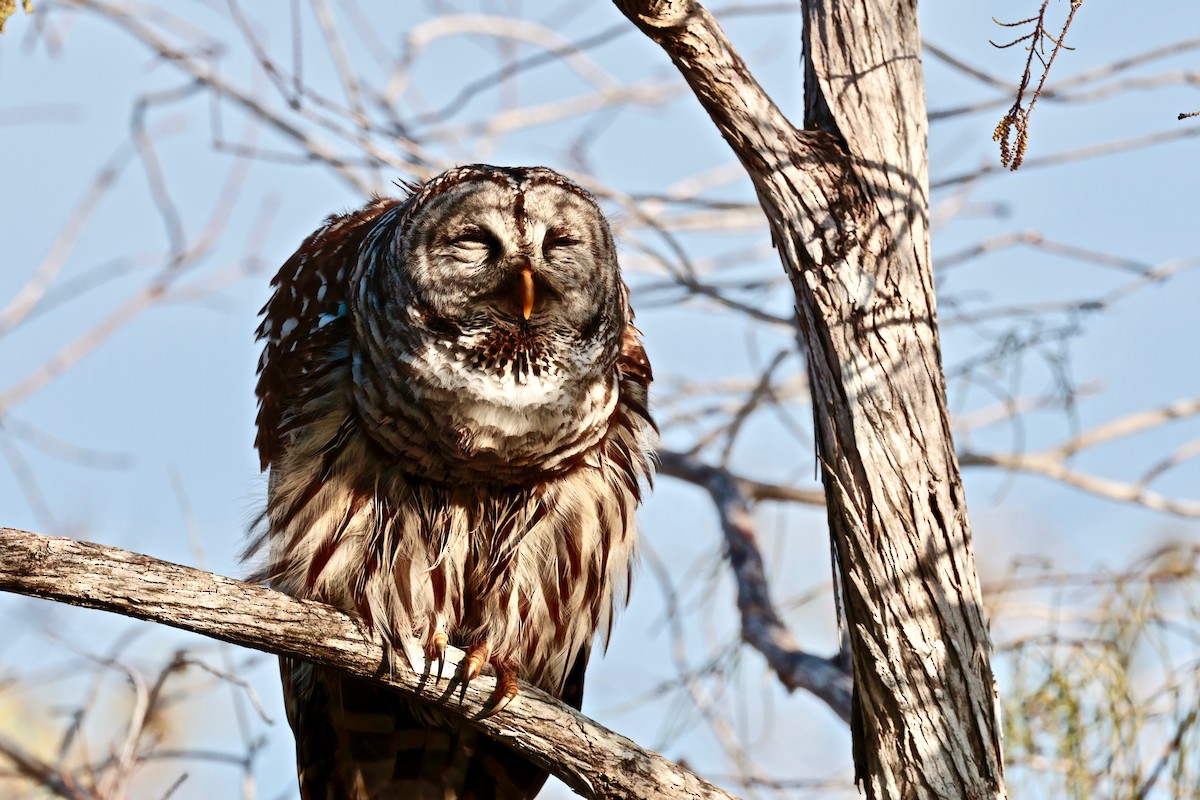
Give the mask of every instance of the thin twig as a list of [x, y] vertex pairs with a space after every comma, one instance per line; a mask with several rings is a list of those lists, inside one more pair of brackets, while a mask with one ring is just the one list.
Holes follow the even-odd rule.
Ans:
[[[1060, 51], [1066, 48], [1064, 41], [1075, 15], [1082, 4], [1082, 0], [1072, 0], [1069, 13], [1057, 37], [1050, 34], [1045, 27], [1045, 16], [1050, 0], [1043, 0], [1039, 13], [1035, 17], [1011, 23], [996, 23], [1004, 27], [1018, 27], [1034, 23], [1031, 31], [1006, 44], [992, 42], [993, 46], [1003, 49], [1028, 41], [1026, 65], [1012, 106], [996, 127], [993, 138], [1000, 143], [1001, 164], [1014, 172], [1022, 165], [1028, 143], [1029, 121], [1037, 101], [1041, 95], [1052, 66]], [[1037, 85], [1031, 95], [1027, 106], [1023, 105], [1025, 93], [1032, 78], [1033, 63], [1035, 58], [1041, 62], [1043, 70]], [[1048, 59], [1043, 56], [1046, 39], [1054, 44]], [[1010, 135], [1015, 128], [1016, 139], [1010, 142]]]

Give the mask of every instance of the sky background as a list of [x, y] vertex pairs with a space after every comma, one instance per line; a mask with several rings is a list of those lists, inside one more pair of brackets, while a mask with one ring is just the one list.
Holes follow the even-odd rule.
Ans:
[[[186, 85], [177, 72], [106, 20], [50, 9], [52, 35], [37, 35], [31, 18], [13, 17], [0, 47], [0, 309], [62, 240], [64, 227], [102, 167], [116, 156], [120, 171], [82, 230], [44, 302], [17, 327], [0, 333], [0, 525], [102, 542], [235, 576], [247, 574], [238, 554], [266, 490], [253, 449], [255, 321], [274, 271], [326, 214], [362, 203], [362, 193], [320, 166], [255, 160], [231, 195], [224, 194], [233, 161], [214, 141], [286, 151], [287, 143], [199, 93], [146, 113], [167, 192], [188, 237], [198, 236], [215, 211], [229, 217], [205, 260], [68, 370], [13, 402], [13, 387], [161, 275], [170, 236], [153, 201], [154, 180], [128, 150], [135, 101]], [[938, 271], [938, 289], [951, 407], [962, 414], [987, 408], [1008, 395], [1045, 395], [1062, 379], [1085, 388], [1070, 414], [1055, 409], [973, 432], [959, 444], [983, 452], [1037, 451], [1106, 420], [1197, 396], [1199, 271], [1195, 221], [1200, 138], [1180, 138], [1149, 148], [1040, 168], [1036, 159], [1130, 137], [1197, 131], [1200, 121], [1177, 122], [1177, 113], [1200, 110], [1200, 81], [1068, 104], [1039, 102], [1026, 169], [934, 191], [934, 262], [1000, 234], [1022, 231], [1154, 267], [1178, 261], [1181, 273], [1095, 313], [1050, 314], [1012, 324], [967, 324], [962, 318], [998, 306], [1100, 297], [1129, 281], [1131, 273], [1016, 246]], [[627, 735], [714, 776], [732, 773], [714, 732], [680, 693], [656, 689], [677, 676], [676, 657], [696, 666], [737, 643], [737, 618], [716, 520], [705, 494], [688, 485], [662, 478], [640, 517], [648, 558], [606, 658], [593, 660], [584, 711]], [[591, 174], [626, 195], [655, 194], [699, 172], [732, 168], [732, 155], [657, 47], [633, 30], [587, 52], [615, 82], [655, 81], [664, 102], [524, 128], [483, 148], [471, 134], [434, 148], [439, 159], [578, 168], [571, 145], [586, 136]], [[41, 691], [0, 699], [0, 730], [33, 731], [36, 717], [83, 686], [68, 677], [80, 651], [103, 652], [125, 639], [129, 661], [152, 668], [180, 646], [197, 647], [215, 663], [235, 663], [256, 689], [275, 725], [251, 727], [267, 738], [253, 772], [262, 798], [293, 798], [293, 761], [272, 660], [116, 618], [24, 599], [0, 598], [0, 676], [59, 675]], [[965, 476], [983, 582], [1002, 576], [1015, 557], [1044, 559], [1079, 570], [1115, 568], [1169, 540], [1200, 541], [1198, 522], [1100, 499], [1042, 478], [967, 468]], [[645, 339], [664, 399], [680, 382], [742, 379], [792, 341], [789, 331], [754, 325], [702, 303], [663, 307], [653, 289], [662, 275], [644, 255], [652, 238], [610, 202]], [[764, 773], [807, 781], [846, 780], [851, 768], [847, 730], [821, 703], [782, 691], [757, 655], [745, 650], [725, 660], [729, 685], [705, 684]], [[1200, 5], [1083, 6], [1049, 85], [1125, 57], [1190, 38], [1191, 48], [1130, 73], [1143, 78], [1199, 68]], [[777, 597], [802, 644], [823, 655], [836, 649], [824, 511], [764, 506], [757, 515]], [[994, 108], [932, 125], [929, 152], [933, 185], [999, 160], [991, 134], [1009, 96], [926, 56], [929, 110], [995, 100]], [[989, 47], [1008, 34], [991, 20], [1033, 13], [1035, 4], [931, 2], [921, 4], [925, 40], [1008, 82], [1019, 78], [1024, 53]], [[722, 22], [756, 75], [793, 122], [803, 116], [798, 13], [733, 15]], [[806, 405], [754, 416], [732, 454], [735, 470], [751, 477], [815, 485]], [[437, 107], [504, 58], [490, 42], [459, 37], [434, 40], [416, 63], [400, 107], [406, 115]], [[699, 230], [682, 239], [695, 260], [718, 259], [717, 279], [776, 280], [753, 301], [784, 316], [791, 303], [762, 226], [745, 231]], [[1193, 418], [1077, 456], [1077, 468], [1126, 481], [1200, 433]], [[271, 97], [221, 3], [183, 2], [170, 7], [205, 37], [230, 43], [216, 63], [229, 80]], [[172, 736], [195, 730], [208, 746], [240, 748], [230, 691], [186, 705]], [[474, 4], [364, 4], [378, 40], [392, 45], [438, 11], [481, 12]], [[612, 5], [599, 2], [574, 15], [565, 3], [523, 13], [574, 41], [625, 21]], [[518, 101], [531, 104], [584, 92], [588, 85], [559, 65], [523, 74]], [[298, 62], [311, 85], [338, 96], [337, 79], [306, 5]], [[241, 778], [234, 769], [199, 768], [173, 797], [234, 796]], [[256, 7], [256, 25], [274, 55], [292, 68], [293, 30]], [[1193, 462], [1166, 476], [1154, 489], [1195, 502], [1200, 471]], [[1044, 343], [985, 369], [968, 370], [1007, 335], [1013, 343], [1035, 334]], [[447, 127], [489, 120], [498, 100], [487, 92], [457, 111]], [[667, 569], [686, 613], [673, 642], [659, 569]], [[736, 178], [704, 196], [752, 203], [750, 182]], [[697, 429], [683, 424], [666, 430], [667, 446], [686, 447]], [[366, 51], [353, 51], [354, 64], [381, 80]], [[804, 372], [794, 353], [779, 368], [784, 375]], [[382, 168], [377, 188], [409, 175]], [[483, 11], [504, 13], [520, 6], [484, 3]]]

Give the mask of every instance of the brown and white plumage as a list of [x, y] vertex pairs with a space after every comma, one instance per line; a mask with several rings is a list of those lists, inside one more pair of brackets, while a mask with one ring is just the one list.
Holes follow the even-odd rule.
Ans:
[[[270, 473], [266, 528], [269, 580], [283, 591], [361, 613], [397, 649], [414, 643], [435, 654], [439, 640], [464, 648], [508, 679], [519, 677], [578, 706], [594, 633], [609, 634], [615, 605], [627, 595], [635, 546], [634, 513], [650, 471], [654, 429], [646, 407], [651, 371], [633, 323], [609, 228], [590, 194], [551, 170], [474, 165], [445, 172], [401, 199], [377, 198], [354, 213], [331, 216], [280, 269], [258, 333], [264, 345], [259, 382], [258, 451]], [[440, 714], [368, 684], [302, 664], [283, 663], [288, 715], [296, 734], [302, 796], [307, 800], [430, 798], [525, 798], [534, 796], [546, 777], [539, 769]]]

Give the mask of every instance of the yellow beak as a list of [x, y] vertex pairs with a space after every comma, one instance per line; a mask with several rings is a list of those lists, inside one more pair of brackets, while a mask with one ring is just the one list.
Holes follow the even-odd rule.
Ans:
[[529, 319], [532, 313], [535, 299], [535, 290], [532, 270], [527, 267], [521, 271], [522, 281], [522, 313], [525, 320]]

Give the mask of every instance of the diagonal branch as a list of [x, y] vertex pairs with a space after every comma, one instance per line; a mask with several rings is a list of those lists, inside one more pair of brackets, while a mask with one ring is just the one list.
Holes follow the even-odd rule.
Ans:
[[[384, 651], [379, 636], [358, 618], [321, 603], [293, 598], [273, 590], [111, 547], [0, 527], [0, 589], [161, 623], [251, 648], [343, 670], [358, 677], [369, 678], [439, 706], [549, 771], [584, 797], [633, 800], [649, 797], [697, 800], [733, 800], [732, 796], [661, 756], [600, 725], [539, 690], [523, 683], [518, 699], [497, 716], [480, 718], [496, 685], [493, 677], [483, 675], [464, 688], [457, 680], [433, 681], [422, 655], [412, 662], [426, 667], [420, 672], [401, 663], [391, 670], [384, 667]], [[447, 659], [456, 666], [464, 654], [451, 647]]]
[[1171, 498], [1147, 489], [1138, 481], [1121, 481], [1090, 474], [1070, 467], [1065, 459], [1044, 453], [1020, 454], [988, 453], [977, 453], [968, 451], [961, 454], [961, 463], [965, 466], [985, 466], [1044, 476], [1097, 496], [1120, 502], [1135, 504], [1152, 510], [1184, 517], [1200, 518], [1200, 502], [1184, 499]]
[[848, 724], [851, 719], [853, 677], [833, 660], [805, 652], [780, 618], [771, 598], [762, 557], [759, 550], [749, 501], [738, 485], [737, 478], [727, 471], [672, 452], [659, 452], [660, 471], [705, 488], [716, 505], [738, 589], [737, 600], [742, 622], [742, 638], [761, 653], [788, 690], [806, 689], [824, 702]]

